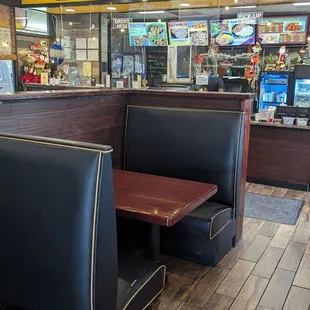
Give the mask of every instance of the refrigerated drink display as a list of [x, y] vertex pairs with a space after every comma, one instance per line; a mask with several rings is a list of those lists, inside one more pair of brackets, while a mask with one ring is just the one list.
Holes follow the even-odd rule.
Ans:
[[259, 111], [266, 109], [272, 106], [276, 107], [282, 104], [287, 104], [289, 93], [290, 81], [291, 77], [290, 73], [268, 72], [262, 72], [261, 77], [260, 88], [259, 107]]
[[294, 97], [294, 106], [301, 107], [310, 107], [310, 65], [307, 65], [304, 64], [300, 65], [296, 65], [295, 68], [295, 81], [294, 86], [295, 84]]
[[298, 107], [310, 107], [310, 79], [296, 79], [295, 86], [294, 105]]

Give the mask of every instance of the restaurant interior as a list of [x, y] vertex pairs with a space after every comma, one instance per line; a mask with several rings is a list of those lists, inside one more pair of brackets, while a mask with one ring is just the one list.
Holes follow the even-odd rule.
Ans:
[[310, 2], [294, 0], [22, 0], [0, 1], [0, 245], [0, 310], [310, 310]]

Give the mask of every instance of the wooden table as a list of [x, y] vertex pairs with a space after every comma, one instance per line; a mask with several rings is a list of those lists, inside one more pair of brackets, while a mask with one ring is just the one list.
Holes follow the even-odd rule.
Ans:
[[118, 215], [151, 223], [151, 250], [152, 258], [157, 261], [159, 260], [159, 236], [160, 226], [171, 226], [175, 224], [188, 214], [207, 200], [217, 193], [217, 185], [151, 175], [114, 169], [114, 181], [116, 205]]

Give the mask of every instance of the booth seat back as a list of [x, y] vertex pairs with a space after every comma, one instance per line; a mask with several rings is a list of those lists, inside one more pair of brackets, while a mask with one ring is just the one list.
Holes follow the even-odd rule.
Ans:
[[242, 152], [244, 129], [244, 112], [239, 112], [187, 109], [128, 106], [125, 137], [124, 169], [132, 171], [178, 178], [204, 182], [218, 185], [218, 192], [213, 200], [233, 208], [236, 212], [239, 204], [241, 175]]
[[0, 304], [9, 309], [34, 310], [89, 310], [116, 309], [117, 291], [117, 251], [115, 210], [110, 147], [33, 137], [0, 135], [0, 243], [1, 247], [0, 262]]

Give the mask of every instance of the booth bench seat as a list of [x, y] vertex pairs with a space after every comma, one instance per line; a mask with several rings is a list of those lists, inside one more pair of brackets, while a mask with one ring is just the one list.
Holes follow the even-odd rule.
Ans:
[[146, 309], [164, 288], [165, 274], [166, 270], [165, 266], [150, 264], [143, 259], [131, 260], [125, 257], [118, 259], [116, 225], [116, 218], [111, 157], [112, 148], [108, 146], [101, 146], [90, 144], [44, 138], [6, 135], [0, 135], [0, 242], [1, 246], [0, 265], [0, 310], [139, 310]]
[[211, 201], [206, 202], [174, 226], [170, 228], [161, 228], [161, 241], [162, 251], [166, 254], [174, 255], [198, 263], [208, 265], [216, 265], [221, 258], [230, 250], [236, 239], [236, 219], [239, 213], [239, 204], [242, 193], [240, 189], [244, 128], [244, 113], [240, 112], [193, 109], [186, 109], [143, 106], [128, 106], [125, 136], [124, 170], [132, 171], [209, 183], [216, 184], [218, 188], [218, 192]]

